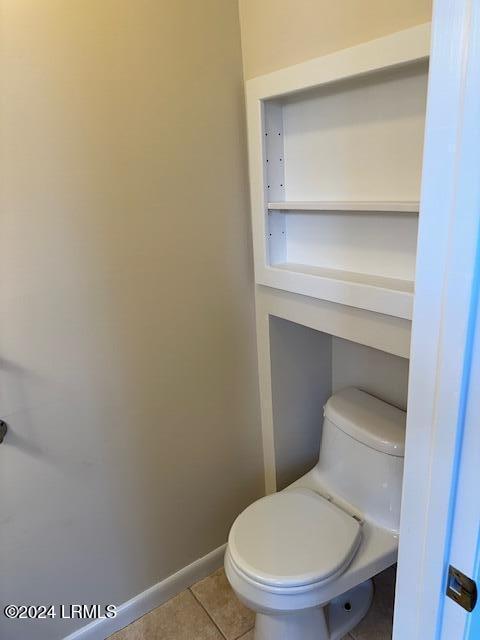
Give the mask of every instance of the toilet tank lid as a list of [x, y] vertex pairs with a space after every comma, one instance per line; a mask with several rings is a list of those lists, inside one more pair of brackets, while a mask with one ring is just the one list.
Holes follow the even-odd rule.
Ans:
[[369, 394], [354, 387], [350, 387], [342, 390], [331, 396], [325, 406], [325, 417], [331, 421], [334, 425], [356, 440], [380, 452], [397, 457], [404, 457], [405, 447], [406, 412], [374, 397]]

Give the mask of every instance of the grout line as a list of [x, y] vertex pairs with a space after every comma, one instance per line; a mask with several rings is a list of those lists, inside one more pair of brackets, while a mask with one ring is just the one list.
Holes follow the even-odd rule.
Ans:
[[[226, 636], [222, 631], [206, 607], [202, 602], [196, 595], [193, 590], [194, 585], [188, 588], [188, 589], [192, 594], [194, 598], [206, 613], [220, 633], [225, 640], [228, 640]], [[239, 635], [230, 640], [241, 640], [241, 638], [252, 630], [256, 626], [254, 624]]]
[[193, 596], [196, 601], [201, 607], [205, 612], [215, 627], [219, 632], [222, 637], [226, 640], [228, 640], [225, 635], [217, 624], [214, 619], [198, 597], [196, 596], [191, 587], [188, 589]]
[[245, 631], [239, 636], [234, 639], [235, 640], [240, 640], [247, 634], [254, 629], [255, 625], [254, 623], [251, 627]]

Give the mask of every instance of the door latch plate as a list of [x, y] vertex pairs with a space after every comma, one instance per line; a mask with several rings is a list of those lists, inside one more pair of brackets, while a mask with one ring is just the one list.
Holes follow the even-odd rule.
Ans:
[[464, 574], [454, 567], [450, 565], [449, 568], [446, 595], [469, 612], [473, 610], [476, 604], [477, 598], [477, 587], [475, 581]]

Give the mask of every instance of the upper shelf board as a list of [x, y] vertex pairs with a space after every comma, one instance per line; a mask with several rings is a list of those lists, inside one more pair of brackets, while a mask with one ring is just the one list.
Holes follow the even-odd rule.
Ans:
[[376, 212], [409, 213], [415, 214], [419, 212], [419, 201], [399, 201], [395, 202], [391, 201], [386, 202], [372, 201], [370, 202], [364, 201], [278, 201], [268, 203], [268, 210], [275, 211], [342, 211], [365, 212], [365, 213]]

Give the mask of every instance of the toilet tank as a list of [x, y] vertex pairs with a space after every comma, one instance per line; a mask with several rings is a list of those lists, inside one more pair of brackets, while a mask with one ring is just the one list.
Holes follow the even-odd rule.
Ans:
[[331, 396], [325, 406], [319, 461], [316, 466], [324, 487], [347, 502], [366, 519], [392, 531], [399, 532], [401, 495], [404, 459], [406, 412], [384, 402], [356, 388], [351, 387], [340, 391]]

